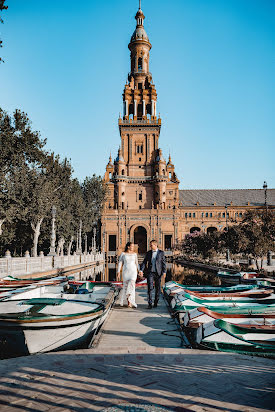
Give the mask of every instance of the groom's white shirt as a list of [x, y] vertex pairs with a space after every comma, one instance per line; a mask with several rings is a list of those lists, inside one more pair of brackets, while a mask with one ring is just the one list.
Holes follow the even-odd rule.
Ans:
[[151, 261], [152, 265], [152, 272], [156, 272], [156, 261], [158, 250], [157, 248], [155, 251], [152, 251], [152, 257]]

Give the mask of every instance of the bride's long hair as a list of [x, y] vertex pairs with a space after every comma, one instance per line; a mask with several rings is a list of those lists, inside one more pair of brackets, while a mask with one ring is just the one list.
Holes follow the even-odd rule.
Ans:
[[134, 242], [127, 242], [127, 244], [126, 244], [124, 252], [128, 252], [128, 250], [133, 243]]

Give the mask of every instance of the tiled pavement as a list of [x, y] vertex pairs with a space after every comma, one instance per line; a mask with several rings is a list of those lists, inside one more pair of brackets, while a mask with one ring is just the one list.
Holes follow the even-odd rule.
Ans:
[[170, 319], [163, 301], [159, 308], [148, 311], [145, 304], [145, 290], [137, 292], [138, 309], [134, 310], [123, 308], [114, 309], [105, 325], [105, 328], [97, 348], [46, 354], [4, 360], [0, 362], [0, 411], [26, 411], [30, 412], [43, 411], [100, 411], [115, 405], [121, 408], [129, 404], [146, 405], [154, 404], [159, 407], [166, 407], [171, 411], [247, 411], [274, 410], [275, 404], [273, 384], [275, 380], [275, 361], [268, 359], [237, 355], [218, 352], [202, 351], [180, 348], [180, 338], [161, 334], [161, 331], [169, 329], [171, 334], [177, 334], [174, 324], [167, 324]]

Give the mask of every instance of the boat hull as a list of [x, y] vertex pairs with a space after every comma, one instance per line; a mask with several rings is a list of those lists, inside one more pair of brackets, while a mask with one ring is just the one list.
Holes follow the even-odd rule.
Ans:
[[243, 285], [227, 286], [221, 287], [223, 286], [211, 286], [187, 285], [183, 285], [173, 281], [172, 281], [165, 283], [164, 290], [167, 295], [180, 294], [184, 294], [186, 290], [190, 290], [199, 292], [203, 293], [204, 292], [236, 292], [252, 290], [258, 287], [256, 286], [258, 285]]
[[275, 347], [274, 342], [275, 338], [274, 334], [274, 330], [270, 329], [264, 330], [260, 328], [242, 325], [230, 324], [223, 320], [215, 320], [212, 324], [212, 322], [206, 325], [203, 331], [203, 336], [198, 338], [200, 342], [200, 347], [221, 351], [232, 352], [275, 358]]
[[64, 324], [61, 324], [65, 322], [44, 322], [38, 323], [34, 326], [27, 322], [18, 325], [14, 325], [7, 322], [0, 322], [0, 334], [1, 338], [0, 343], [0, 353], [4, 356], [15, 354], [18, 355], [24, 355], [59, 350], [66, 347], [66, 349], [73, 348], [77, 345], [85, 342], [91, 339], [92, 335], [97, 329], [100, 323], [104, 321], [104, 320], [101, 314], [93, 315], [87, 318], [81, 318], [74, 322], [69, 321]]
[[[98, 284], [94, 293], [76, 294], [47, 293], [39, 297], [43, 291], [33, 290], [31, 296], [29, 290], [24, 296], [23, 300], [11, 298], [2, 303], [3, 307], [3, 313], [0, 317], [0, 351], [1, 357], [17, 356], [84, 347], [88, 347], [107, 317], [118, 294], [117, 289], [112, 287], [106, 290]], [[72, 305], [79, 305], [80, 308], [72, 309]], [[77, 313], [73, 313], [74, 309]]]
[[242, 308], [225, 308], [222, 310], [219, 309], [219, 312], [213, 311], [205, 307], [198, 307], [187, 312], [183, 312], [179, 314], [179, 320], [181, 325], [185, 327], [193, 327], [197, 324], [207, 323], [215, 319], [228, 319], [232, 324], [231, 319], [237, 319], [233, 323], [238, 323], [239, 318], [240, 322], [244, 319], [253, 319], [260, 322], [268, 321], [272, 321], [275, 317], [275, 306], [272, 311], [271, 307], [258, 308], [252, 307], [246, 309]]
[[275, 358], [275, 354], [274, 349], [264, 348], [256, 348], [255, 346], [251, 345], [236, 344], [220, 342], [211, 342], [201, 341], [203, 342], [199, 345], [201, 349], [205, 349], [226, 352], [228, 352], [241, 353], [239, 354], [258, 356], [266, 357], [274, 359]]

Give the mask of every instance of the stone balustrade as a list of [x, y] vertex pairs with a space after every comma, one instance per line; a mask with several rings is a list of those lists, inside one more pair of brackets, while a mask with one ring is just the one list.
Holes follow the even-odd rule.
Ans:
[[38, 257], [31, 257], [27, 251], [24, 257], [12, 257], [9, 251], [7, 251], [5, 257], [0, 258], [0, 278], [2, 278], [9, 275], [13, 276], [17, 276], [39, 272], [45, 272], [54, 269], [63, 268], [77, 265], [82, 264], [94, 262], [96, 263], [104, 261], [104, 254], [99, 252], [95, 252], [79, 255], [74, 254], [65, 256], [44, 256], [42, 251]]

